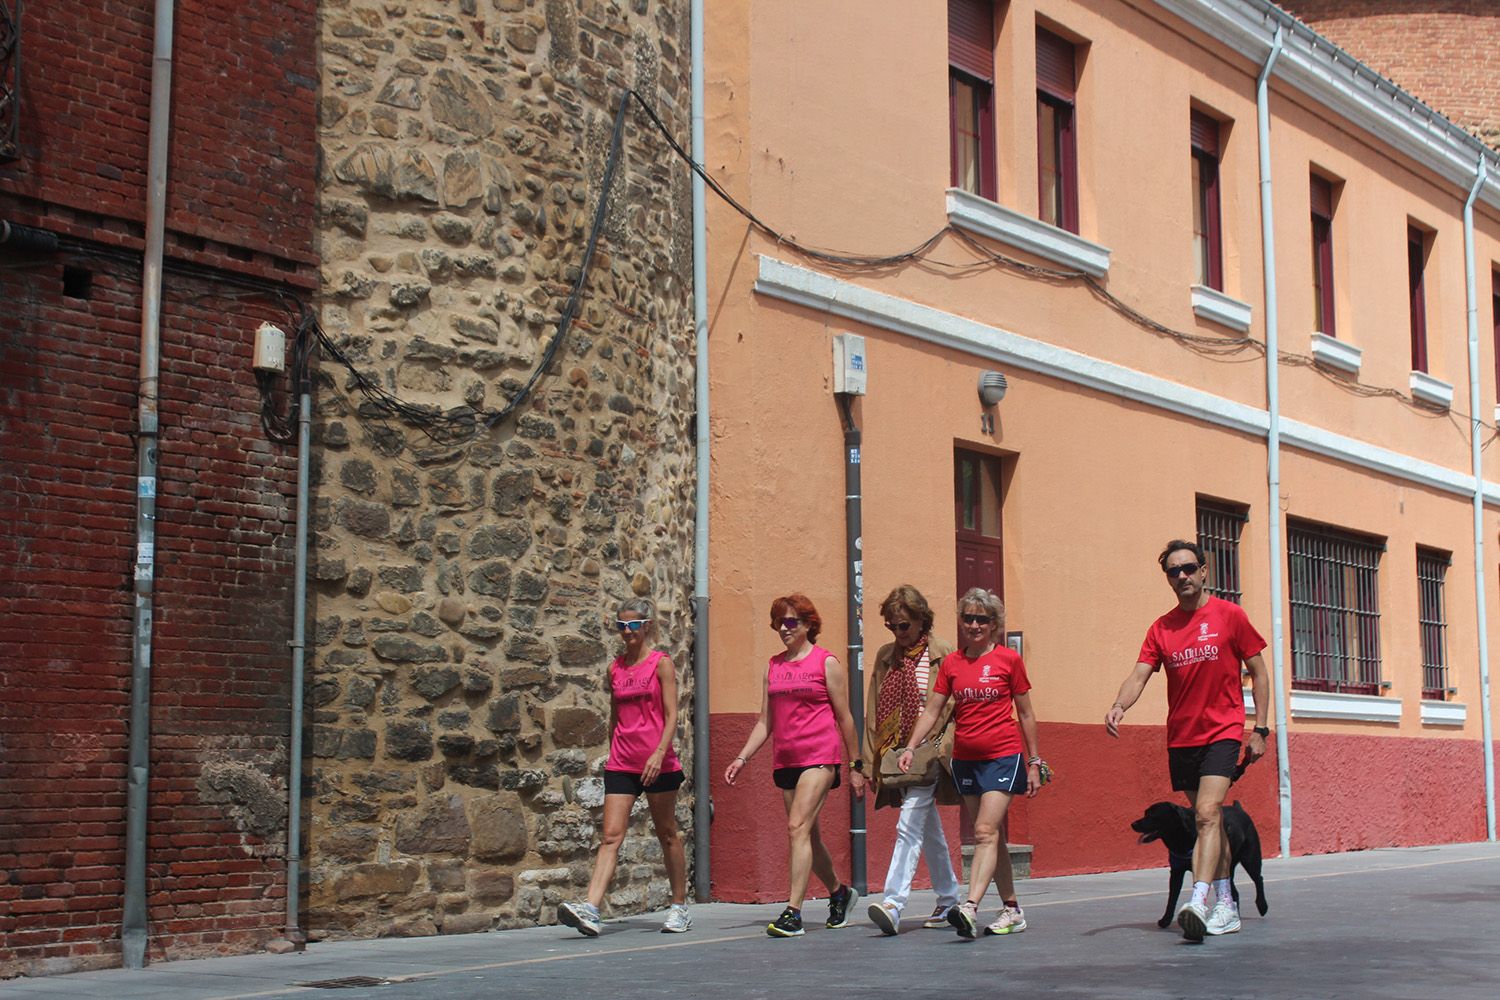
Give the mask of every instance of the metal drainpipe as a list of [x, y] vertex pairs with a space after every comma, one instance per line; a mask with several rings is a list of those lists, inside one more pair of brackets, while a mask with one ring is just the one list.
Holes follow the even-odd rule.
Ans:
[[1496, 815], [1495, 784], [1487, 627], [1486, 571], [1483, 538], [1483, 499], [1484, 486], [1481, 442], [1478, 306], [1473, 228], [1473, 205], [1487, 177], [1487, 160], [1482, 152], [1478, 159], [1477, 176], [1464, 205], [1463, 213], [1470, 395], [1472, 468], [1474, 477], [1473, 514], [1476, 616], [1481, 694], [1487, 840], [1496, 841]]
[[[863, 740], [864, 723], [863, 640], [862, 608], [863, 600], [862, 541], [861, 433], [853, 418], [851, 396], [841, 393], [837, 397], [843, 419], [846, 484], [846, 525], [848, 664], [848, 698], [857, 740], [857, 752]], [[850, 794], [851, 869], [854, 888], [862, 895], [867, 894], [866, 831], [865, 800]]]
[[1291, 856], [1292, 796], [1288, 743], [1285, 671], [1280, 478], [1279, 338], [1270, 141], [1269, 78], [1283, 45], [1283, 27], [1278, 23], [1270, 51], [1258, 79], [1256, 94], [1265, 304], [1268, 423], [1267, 441], [1268, 531], [1270, 562], [1270, 597], [1272, 609], [1272, 682], [1275, 718], [1280, 814], [1280, 852], [1283, 857]]
[[299, 396], [295, 558], [292, 654], [291, 703], [288, 794], [286, 937], [297, 946], [305, 943], [299, 917], [301, 862], [301, 787], [304, 672], [305, 659], [306, 587], [308, 541], [308, 500], [311, 397], [305, 372], [297, 372], [300, 377]]
[[153, 597], [159, 420], [160, 309], [168, 153], [174, 0], [158, 0], [156, 5], [150, 111], [146, 236], [143, 275], [137, 442], [137, 542], [134, 569], [134, 604], [126, 830], [126, 858], [122, 918], [122, 958], [125, 968], [144, 968], [147, 943], [146, 838], [149, 783]]
[[[709, 540], [710, 432], [708, 314], [706, 266], [705, 185], [696, 171], [692, 177], [692, 268], [695, 345], [695, 483], [693, 640], [694, 880], [694, 896], [699, 903], [711, 899], [711, 826], [712, 822], [709, 689]], [[701, 167], [705, 158], [704, 117], [704, 0], [692, 0], [690, 46], [691, 76], [691, 156]]]

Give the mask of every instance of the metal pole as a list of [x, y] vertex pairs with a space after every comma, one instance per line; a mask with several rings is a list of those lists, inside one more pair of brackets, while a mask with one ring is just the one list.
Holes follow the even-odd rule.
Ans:
[[1275, 717], [1280, 815], [1280, 852], [1283, 857], [1291, 856], [1292, 798], [1285, 690], [1283, 567], [1280, 479], [1279, 337], [1270, 140], [1269, 79], [1283, 45], [1283, 27], [1278, 23], [1267, 60], [1258, 79], [1256, 91], [1265, 305], [1268, 426], [1267, 438], [1268, 536], [1270, 563], [1270, 596], [1272, 615], [1272, 682]]
[[[862, 606], [863, 602], [861, 461], [861, 432], [853, 420], [851, 397], [840, 393], [838, 399], [844, 423], [847, 591], [848, 667], [849, 704], [857, 739], [857, 746], [862, 750], [864, 725], [863, 638]], [[866, 823], [864, 798], [850, 795], [851, 866], [853, 886], [862, 896], [868, 892], [866, 854]]]
[[154, 561], [159, 425], [160, 312], [172, 68], [173, 0], [160, 0], [156, 5], [150, 110], [146, 242], [144, 254], [138, 402], [136, 556], [134, 566], [134, 600], [124, 888], [122, 907], [122, 962], [127, 969], [144, 968], [147, 940], [146, 844], [149, 778]]
[[286, 937], [295, 944], [305, 943], [299, 920], [301, 848], [301, 788], [304, 672], [305, 666], [306, 586], [308, 541], [308, 507], [311, 397], [306, 382], [306, 371], [297, 371], [300, 382], [298, 429], [298, 457], [294, 583], [293, 634], [290, 644], [292, 651], [291, 703], [288, 796]]
[[1496, 841], [1496, 812], [1492, 714], [1491, 709], [1487, 625], [1486, 573], [1483, 538], [1483, 496], [1482, 433], [1479, 361], [1478, 306], [1473, 228], [1473, 205], [1486, 179], [1488, 162], [1482, 152], [1478, 160], [1477, 176], [1463, 208], [1470, 404], [1471, 456], [1474, 481], [1473, 498], [1473, 520], [1476, 618], [1481, 696], [1481, 711], [1484, 757], [1484, 790], [1487, 840]]
[[[711, 897], [711, 793], [709, 674], [709, 530], [710, 444], [708, 309], [706, 266], [705, 183], [696, 171], [692, 174], [693, 304], [695, 339], [695, 478], [693, 695], [694, 823], [694, 895], [697, 902], [707, 902]], [[704, 161], [704, 0], [691, 0], [691, 156], [701, 166]]]

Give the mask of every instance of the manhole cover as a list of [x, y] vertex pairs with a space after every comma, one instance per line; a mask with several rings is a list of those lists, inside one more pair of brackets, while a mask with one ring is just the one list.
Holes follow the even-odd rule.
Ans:
[[346, 977], [295, 984], [303, 988], [330, 989], [359, 988], [390, 985], [389, 979], [365, 976]]

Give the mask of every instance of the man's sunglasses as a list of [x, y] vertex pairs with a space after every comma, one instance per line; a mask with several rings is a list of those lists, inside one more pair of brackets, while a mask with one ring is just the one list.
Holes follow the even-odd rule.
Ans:
[[993, 621], [993, 616], [982, 614], [963, 614], [960, 616], [962, 623], [971, 625], [988, 624]]
[[615, 625], [616, 629], [623, 633], [627, 632], [634, 633], [641, 631], [652, 620], [646, 619], [644, 620], [616, 620]]
[[795, 631], [802, 623], [800, 618], [794, 617], [784, 617], [778, 620], [778, 623], [772, 627], [778, 631], [784, 629], [790, 631]]
[[1189, 576], [1198, 572], [1202, 567], [1197, 563], [1188, 563], [1166, 568], [1165, 572], [1168, 577], [1174, 579], [1180, 576], [1187, 575]]

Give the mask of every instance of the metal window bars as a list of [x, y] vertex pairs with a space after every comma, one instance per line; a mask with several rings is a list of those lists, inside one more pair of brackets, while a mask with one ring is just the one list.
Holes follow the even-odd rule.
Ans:
[[1213, 595], [1238, 604], [1242, 602], [1239, 546], [1241, 533], [1247, 518], [1247, 508], [1199, 499], [1196, 513], [1198, 542], [1207, 556], [1209, 572], [1206, 588]]
[[1430, 700], [1446, 700], [1448, 689], [1446, 634], [1447, 630], [1444, 585], [1446, 571], [1451, 562], [1451, 557], [1448, 553], [1431, 550], [1417, 550], [1417, 577], [1419, 592], [1419, 626], [1422, 655], [1422, 698]]
[[1379, 693], [1381, 687], [1380, 626], [1377, 571], [1383, 543], [1330, 528], [1288, 525], [1289, 590], [1292, 619], [1293, 688], [1369, 695]]

